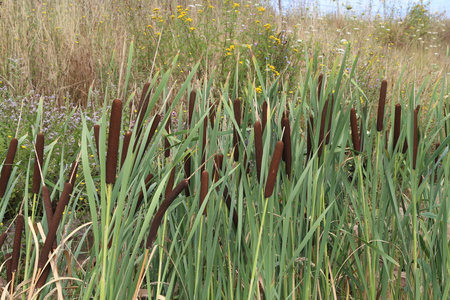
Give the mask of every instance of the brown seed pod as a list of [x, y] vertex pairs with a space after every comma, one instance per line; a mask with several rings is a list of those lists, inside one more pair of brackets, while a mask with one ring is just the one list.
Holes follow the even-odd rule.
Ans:
[[[164, 139], [164, 146], [165, 150], [164, 155], [166, 158], [170, 157], [170, 149], [171, 145], [169, 140], [166, 135], [166, 137]], [[171, 133], [171, 116], [167, 106], [166, 111], [167, 115], [168, 113], [168, 118], [165, 127], [166, 133], [169, 134]]]
[[356, 112], [355, 108], [351, 108], [350, 115], [350, 121], [352, 136], [353, 145], [354, 149], [357, 152], [354, 154], [359, 155], [360, 149], [360, 142], [359, 137], [357, 120], [356, 116]]
[[233, 101], [234, 115], [236, 121], [237, 127], [234, 127], [233, 133], [233, 137], [234, 159], [235, 161], [239, 161], [239, 138], [238, 129], [240, 132], [241, 120], [241, 104], [240, 100], [237, 98]]
[[14, 273], [17, 271], [19, 259], [20, 257], [20, 250], [22, 246], [21, 243], [22, 236], [22, 232], [24, 227], [24, 216], [20, 213], [17, 217], [16, 224], [14, 240], [12, 256], [11, 261], [11, 272]]
[[313, 133], [314, 117], [311, 115], [310, 114], [309, 121], [307, 124], [307, 159], [310, 159], [312, 156], [312, 147]]
[[263, 151], [262, 130], [262, 126], [260, 122], [256, 121], [254, 125], [254, 129], [255, 149], [256, 165], [258, 182], [260, 180], [261, 176], [262, 161]]
[[223, 164], [223, 160], [224, 156], [221, 154], [216, 154], [214, 157], [214, 174], [213, 179], [214, 177], [214, 182], [217, 182], [219, 179], [219, 173], [222, 168]]
[[127, 156], [130, 142], [132, 134], [130, 131], [127, 131], [124, 136], [123, 144], [122, 147], [121, 164], [120, 163], [121, 168], [123, 167], [125, 160]]
[[264, 101], [262, 105], [262, 120], [261, 118], [262, 124], [262, 131], [264, 131], [267, 123], [268, 111], [268, 106], [267, 101]]
[[12, 278], [11, 263], [11, 253], [6, 253], [4, 256], [6, 266], [7, 282], [11, 282]]
[[100, 129], [100, 125], [96, 124], [95, 126], [94, 124], [94, 136], [98, 159], [100, 159], [99, 150], [100, 152], [99, 147], [99, 141]]
[[284, 134], [283, 135], [283, 141], [284, 145], [283, 150], [283, 154], [282, 156], [284, 163], [285, 161], [286, 173], [289, 180], [291, 178], [292, 162], [292, 152], [291, 139], [290, 124], [289, 120], [286, 116], [285, 118], [283, 118], [281, 123]]
[[[184, 169], [186, 177], [189, 177], [191, 174], [191, 155], [189, 152], [185, 158], [184, 165]], [[188, 198], [190, 196], [189, 185], [187, 185], [185, 189], [185, 194]]]
[[[200, 207], [202, 206], [203, 202], [205, 199], [208, 192], [208, 187], [209, 175], [207, 171], [206, 170], [202, 172], [201, 177], [200, 197], [199, 206]], [[206, 215], [206, 207], [205, 210], [203, 212], [204, 215]]]
[[377, 131], [379, 132], [383, 130], [384, 117], [385, 107], [386, 98], [387, 88], [387, 81], [385, 80], [383, 80], [381, 85], [379, 101], [377, 119]]
[[275, 186], [277, 174], [279, 166], [282, 156], [283, 152], [284, 144], [282, 141], [278, 141], [276, 144], [274, 152], [270, 166], [269, 171], [266, 182], [266, 186], [265, 188], [264, 195], [266, 198], [271, 196], [273, 192]]
[[44, 142], [44, 134], [40, 133], [38, 133], [36, 139], [35, 154], [35, 158], [33, 176], [33, 183], [32, 190], [33, 194], [38, 194], [39, 192], [40, 187], [41, 183], [41, 172], [43, 165]]
[[393, 140], [393, 149], [395, 149], [400, 135], [401, 117], [401, 106], [400, 104], [396, 104], [395, 109], [394, 127]]
[[174, 166], [171, 171], [167, 185], [165, 192], [165, 198], [173, 189], [173, 187], [175, 179], [175, 173], [176, 167]]
[[53, 209], [52, 202], [50, 196], [50, 192], [45, 184], [42, 187], [41, 193], [42, 191], [42, 196], [47, 219], [48, 227], [51, 225], [53, 216]]
[[7, 154], [1, 171], [0, 180], [0, 199], [4, 196], [11, 173], [12, 168], [14, 159], [18, 144], [18, 140], [14, 137], [10, 142]]
[[189, 129], [192, 125], [193, 116], [195, 104], [196, 98], [196, 93], [193, 89], [193, 91], [191, 91], [189, 98], [189, 104], [188, 102], [189, 108], [189, 112], [188, 110], [189, 115], [188, 116], [188, 122], [187, 126]]
[[[223, 193], [223, 198], [224, 198], [229, 211], [231, 212], [231, 202], [232, 200], [228, 192], [228, 188], [226, 187], [225, 186]], [[233, 223], [235, 228], [239, 227], [238, 226], [238, 216], [236, 210], [237, 209], [233, 210]]]
[[420, 109], [420, 105], [419, 105], [415, 108], [414, 113], [414, 121], [413, 134], [414, 138], [413, 153], [413, 169], [416, 169], [416, 167], [418, 148], [419, 137], [418, 134], [418, 114]]
[[210, 109], [209, 114], [210, 124], [212, 128], [214, 128], [215, 122], [216, 113], [218, 105], [218, 102], [213, 102], [215, 103], [210, 103]]
[[5, 241], [7, 236], [7, 232], [5, 232], [1, 235], [0, 236], [0, 250], [3, 245]]
[[169, 207], [176, 198], [188, 185], [188, 179], [183, 179], [165, 198], [155, 215], [150, 227], [150, 231], [147, 240], [146, 245], [146, 249], [150, 249], [152, 247], [155, 240], [157, 236], [157, 233], [163, 217]]
[[150, 97], [151, 90], [150, 89], [150, 83], [146, 82], [144, 85], [141, 96], [139, 104], [137, 111], [138, 111], [138, 120], [135, 128], [137, 128], [136, 140], [138, 140], [142, 132], [144, 119], [148, 108]]
[[155, 116], [151, 126], [150, 131], [148, 135], [148, 136], [144, 150], [148, 148], [151, 141], [161, 120], [161, 115], [158, 114], [156, 115]]
[[201, 160], [202, 167], [202, 171], [206, 170], [205, 169], [206, 154], [206, 150], [207, 136], [208, 119], [206, 116], [204, 119], [203, 128], [202, 145], [202, 162]]
[[122, 101], [118, 99], [115, 99], [112, 104], [110, 121], [108, 141], [108, 147], [106, 161], [106, 184], [114, 184], [116, 178], [116, 172], [118, 160], [118, 155], [120, 135], [122, 115]]
[[323, 74], [321, 73], [318, 78], [318, 84], [317, 93], [318, 101], [320, 101], [321, 92], [322, 90], [323, 78]]

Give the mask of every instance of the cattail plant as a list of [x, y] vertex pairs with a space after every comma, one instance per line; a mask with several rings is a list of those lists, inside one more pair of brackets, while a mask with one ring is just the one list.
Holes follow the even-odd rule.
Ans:
[[268, 105], [267, 101], [264, 101], [262, 105], [262, 130], [263, 132], [265, 128], [267, 123], [268, 111]]
[[12, 257], [11, 253], [7, 253], [4, 255], [6, 267], [7, 282], [11, 282], [12, 280], [11, 262]]
[[158, 126], [161, 120], [161, 115], [157, 114], [154, 118], [148, 135], [145, 147], [144, 149], [146, 149], [148, 148], [151, 141], [153, 137], [156, 132]]
[[318, 101], [320, 101], [321, 92], [322, 90], [323, 78], [323, 74], [321, 73], [318, 78], [317, 96]]
[[16, 222], [15, 234], [14, 239], [13, 250], [11, 260], [11, 279], [12, 277], [11, 284], [11, 295], [14, 289], [14, 281], [15, 275], [17, 272], [19, 259], [20, 257], [20, 248], [22, 247], [21, 242], [22, 237], [22, 233], [24, 226], [24, 217], [22, 214], [18, 214]]
[[307, 124], [307, 159], [310, 159], [312, 156], [312, 145], [313, 135], [314, 137], [313, 130], [314, 118], [311, 114], [309, 117], [309, 121]]
[[275, 185], [279, 166], [282, 156], [283, 152], [284, 144], [282, 141], [278, 141], [276, 144], [274, 152], [270, 166], [269, 171], [266, 182], [266, 185], [264, 193], [264, 197], [268, 198], [272, 195]]
[[326, 100], [322, 109], [321, 119], [321, 123], [319, 133], [318, 155], [320, 157], [321, 157], [323, 149], [324, 143], [324, 137], [325, 133], [326, 121], [328, 106], [328, 100]]
[[40, 133], [38, 133], [36, 138], [35, 151], [35, 158], [33, 176], [33, 181], [32, 190], [33, 194], [38, 194], [41, 184], [41, 174], [43, 162], [44, 144], [44, 134]]
[[356, 155], [359, 155], [360, 149], [360, 141], [359, 137], [357, 121], [356, 112], [355, 108], [351, 108], [350, 115], [350, 122], [352, 135], [352, 139], [354, 150], [356, 151]]
[[196, 93], [195, 91], [191, 91], [189, 98], [188, 107], [189, 105], [188, 116], [188, 122], [187, 126], [189, 129], [192, 125], [193, 116], [195, 105], [196, 97]]
[[100, 158], [99, 151], [100, 151], [99, 146], [100, 127], [100, 125], [96, 124], [93, 126], [94, 130], [94, 136], [95, 142], [97, 153], [97, 157]]
[[[201, 175], [201, 179], [200, 196], [199, 207], [201, 207], [205, 199], [208, 192], [209, 175], [207, 170], [203, 171]], [[203, 215], [206, 215], [206, 208], [202, 211]]]
[[216, 154], [214, 157], [214, 174], [213, 178], [214, 182], [217, 182], [219, 179], [219, 170], [221, 170], [223, 165], [223, 160], [224, 156], [221, 154]]
[[235, 161], [239, 161], [239, 137], [238, 130], [240, 130], [241, 122], [241, 103], [240, 101], [237, 97], [233, 102], [234, 115], [237, 126], [233, 129], [233, 137], [234, 159]]
[[330, 110], [329, 114], [327, 111], [328, 119], [328, 124], [326, 136], [325, 140], [325, 144], [328, 145], [330, 140], [330, 136], [332, 121], [333, 114], [334, 100], [334, 95], [332, 95], [331, 98], [331, 104], [329, 110]]
[[155, 215], [150, 227], [150, 231], [147, 240], [146, 245], [146, 249], [151, 249], [156, 238], [159, 227], [161, 223], [163, 217], [169, 207], [176, 198], [188, 185], [188, 179], [183, 179], [165, 198]]
[[165, 197], [167, 197], [169, 193], [173, 190], [173, 186], [175, 181], [175, 178], [176, 166], [174, 166], [171, 171], [168, 181], [167, 186], [165, 192]]
[[150, 83], [146, 82], [144, 85], [140, 99], [137, 111], [139, 116], [136, 125], [137, 130], [136, 135], [136, 140], [138, 140], [142, 132], [144, 119], [148, 108], [150, 97], [150, 91], [151, 93], [150, 87]]
[[120, 135], [122, 115], [122, 101], [118, 99], [115, 99], [112, 104], [110, 121], [108, 141], [108, 147], [106, 161], [106, 184], [114, 184], [116, 177], [116, 172], [118, 159], [118, 155]]
[[385, 107], [386, 98], [387, 88], [387, 81], [385, 80], [383, 80], [381, 86], [380, 92], [378, 109], [377, 120], [377, 131], [379, 132], [383, 130], [384, 119]]
[[282, 138], [284, 145], [282, 158], [285, 163], [287, 177], [288, 177], [289, 180], [291, 178], [292, 160], [292, 151], [291, 140], [290, 123], [288, 117], [284, 117], [281, 122], [282, 126], [283, 134], [283, 138]]
[[0, 199], [4, 196], [11, 173], [12, 168], [14, 159], [18, 144], [18, 140], [14, 137], [10, 142], [7, 154], [1, 171], [0, 180]]
[[418, 150], [418, 142], [419, 138], [418, 131], [418, 114], [420, 109], [420, 105], [419, 105], [414, 109], [414, 113], [413, 136], [413, 160], [413, 169], [416, 169], [417, 156]]
[[[141, 191], [139, 194], [136, 206], [135, 211], [137, 211], [141, 205], [144, 198], [144, 191]], [[151, 182], [154, 177], [154, 176], [151, 172], [145, 179], [144, 181], [145, 187], [147, 190], [150, 185]]]
[[50, 270], [47, 263], [49, 254], [56, 239], [56, 234], [65, 208], [69, 202], [71, 192], [73, 188], [71, 183], [65, 183], [63, 191], [61, 195], [53, 216], [51, 226], [49, 227], [47, 235], [39, 257], [38, 264], [38, 268], [40, 271], [40, 275], [37, 282], [37, 286], [38, 288], [42, 287], [45, 283], [47, 279], [48, 274]]
[[262, 130], [262, 126], [260, 121], [256, 121], [254, 125], [255, 150], [256, 163], [257, 177], [259, 181], [261, 177], [261, 171], [262, 161], [263, 151]]
[[393, 138], [393, 149], [395, 149], [400, 135], [401, 117], [401, 104], [396, 104], [395, 107], [394, 127]]
[[0, 250], [3, 245], [5, 241], [7, 236], [7, 232], [6, 231], [0, 235]]
[[132, 134], [130, 131], [127, 131], [124, 136], [122, 149], [121, 162], [120, 167], [122, 168], [123, 166], [128, 153], [129, 145], [131, 140]]
[[78, 161], [74, 161], [72, 164], [70, 173], [69, 174], [69, 178], [68, 182], [69, 182], [74, 186], [77, 174], [78, 167], [79, 165]]
[[202, 161], [201, 159], [202, 171], [204, 171], [205, 170], [206, 154], [207, 133], [208, 122], [208, 118], [206, 117], [205, 116], [203, 126], [202, 145]]
[[211, 127], [213, 128], [215, 124], [216, 113], [218, 105], [218, 101], [215, 102], [210, 104], [209, 118], [210, 120]]
[[167, 103], [166, 108], [166, 114], [168, 114], [168, 118], [165, 127], [166, 132], [166, 136], [164, 139], [164, 149], [165, 147], [164, 155], [166, 158], [170, 157], [170, 147], [171, 145], [169, 140], [167, 137], [168, 133], [169, 135], [171, 131], [171, 115], [169, 110], [169, 106]]
[[[184, 169], [186, 177], [189, 177], [191, 174], [191, 157], [190, 153], [188, 153], [185, 158], [184, 161]], [[189, 185], [187, 185], [185, 189], [185, 194], [188, 198], [190, 196]]]
[[43, 201], [44, 203], [44, 207], [46, 214], [48, 226], [49, 228], [51, 224], [53, 216], [53, 209], [52, 202], [50, 196], [50, 192], [46, 185], [44, 184], [41, 189]]

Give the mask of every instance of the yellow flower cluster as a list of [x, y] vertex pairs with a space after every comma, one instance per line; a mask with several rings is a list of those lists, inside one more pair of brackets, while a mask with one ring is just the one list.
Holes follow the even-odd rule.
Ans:
[[276, 70], [275, 66], [268, 64], [267, 66], [270, 70], [271, 71], [273, 72], [275, 76], [279, 76], [281, 74]]
[[272, 35], [268, 37], [270, 38], [269, 39], [273, 40], [273, 42], [277, 44], [281, 44], [281, 40], [278, 38]]
[[270, 30], [271, 29], [271, 25], [268, 23], [264, 25], [264, 27], [266, 30]]

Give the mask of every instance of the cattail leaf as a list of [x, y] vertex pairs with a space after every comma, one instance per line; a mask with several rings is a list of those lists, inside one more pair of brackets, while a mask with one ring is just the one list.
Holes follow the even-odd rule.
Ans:
[[356, 155], [359, 155], [360, 149], [360, 144], [358, 128], [356, 113], [356, 109], [355, 108], [351, 108], [350, 115], [350, 122], [352, 137], [353, 145], [355, 152], [356, 150]]
[[321, 157], [323, 149], [324, 144], [324, 140], [326, 123], [327, 114], [328, 106], [328, 100], [326, 100], [322, 109], [321, 119], [321, 123], [319, 133], [318, 155], [320, 157]]
[[14, 138], [10, 141], [10, 142], [7, 154], [1, 171], [0, 180], [0, 198], [4, 196], [11, 173], [12, 167], [18, 144], [18, 139]]
[[320, 101], [321, 91], [322, 93], [323, 78], [323, 74], [321, 73], [318, 78], [317, 96], [318, 101]]
[[216, 154], [214, 157], [214, 174], [213, 178], [214, 182], [217, 182], [219, 180], [220, 176], [220, 171], [222, 168], [223, 164], [223, 160], [224, 156], [221, 154]]
[[36, 138], [35, 153], [35, 158], [33, 176], [33, 183], [32, 190], [33, 194], [38, 194], [39, 192], [40, 187], [41, 183], [41, 173], [43, 164], [44, 142], [44, 134], [40, 133], [38, 133]]
[[[144, 191], [141, 191], [139, 194], [137, 202], [135, 211], [137, 211], [141, 205], [144, 198]], [[146, 190], [147, 190], [150, 185], [151, 182], [154, 177], [154, 175], [150, 173], [145, 179], [144, 182]]]
[[116, 177], [116, 172], [118, 161], [118, 155], [120, 135], [122, 115], [122, 101], [118, 99], [115, 99], [112, 104], [110, 121], [108, 141], [108, 147], [106, 161], [106, 184], [114, 184]]
[[262, 126], [262, 130], [264, 133], [265, 126], [266, 128], [268, 113], [268, 105], [266, 101], [264, 101], [262, 105], [262, 120], [261, 118]]
[[150, 89], [150, 83], [146, 82], [144, 85], [140, 99], [139, 105], [137, 110], [138, 112], [138, 120], [136, 124], [137, 131], [136, 136], [136, 140], [138, 140], [142, 132], [144, 119], [148, 108], [150, 97], [151, 90]]
[[276, 144], [274, 152], [270, 166], [269, 171], [266, 182], [266, 185], [264, 193], [264, 197], [269, 197], [272, 195], [275, 185], [279, 166], [282, 156], [283, 152], [284, 144], [282, 141], [278, 141]]
[[144, 149], [146, 149], [148, 148], [153, 137], [156, 132], [158, 126], [161, 120], [161, 115], [157, 114], [154, 118], [148, 135], [145, 147]]

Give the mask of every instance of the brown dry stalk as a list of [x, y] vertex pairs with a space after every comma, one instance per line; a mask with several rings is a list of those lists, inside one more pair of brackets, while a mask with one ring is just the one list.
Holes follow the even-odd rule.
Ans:
[[282, 126], [282, 129], [284, 133], [283, 136], [283, 141], [284, 145], [283, 149], [283, 153], [282, 157], [285, 162], [286, 173], [289, 180], [291, 178], [292, 162], [292, 153], [291, 138], [290, 123], [288, 118], [284, 117], [281, 122]]
[[323, 74], [321, 73], [318, 78], [318, 84], [317, 93], [318, 101], [320, 101], [321, 92], [322, 90], [323, 78]]
[[188, 121], [187, 128], [190, 128], [192, 124], [193, 115], [195, 104], [196, 97], [196, 93], [195, 91], [191, 91], [189, 98], [189, 104], [188, 102], [189, 109], [188, 113], [189, 113], [188, 117]]
[[167, 186], [165, 192], [165, 197], [167, 197], [169, 193], [173, 190], [173, 186], [175, 181], [175, 176], [176, 166], [174, 166], [171, 171], [168, 181]]
[[396, 104], [395, 107], [394, 127], [393, 140], [393, 149], [395, 149], [400, 135], [401, 115], [401, 104]]
[[22, 214], [18, 214], [16, 222], [15, 234], [14, 239], [13, 249], [11, 263], [11, 272], [14, 273], [17, 271], [19, 259], [20, 257], [20, 250], [22, 246], [21, 243], [22, 236], [22, 232], [24, 227], [24, 217]]
[[149, 102], [151, 90], [149, 89], [150, 87], [150, 83], [146, 82], [144, 85], [140, 99], [139, 105], [137, 110], [139, 116], [138, 121], [135, 128], [137, 128], [136, 140], [138, 140], [141, 134], [143, 128], [143, 124], [147, 109], [148, 109]]
[[377, 120], [377, 131], [379, 132], [383, 130], [384, 119], [385, 107], [386, 98], [387, 88], [387, 81], [385, 80], [383, 80], [381, 86], [380, 92], [378, 109]]
[[35, 154], [35, 158], [33, 176], [33, 183], [32, 190], [33, 194], [38, 194], [39, 192], [40, 187], [41, 183], [41, 171], [43, 164], [44, 142], [44, 134], [40, 133], [38, 133], [36, 139]]
[[120, 167], [122, 168], [123, 166], [128, 153], [129, 146], [132, 135], [132, 132], [128, 131], [127, 131], [124, 136], [124, 138], [122, 148], [121, 162]]
[[418, 114], [420, 109], [420, 105], [416, 105], [418, 106], [414, 109], [414, 119], [413, 134], [414, 138], [413, 151], [413, 169], [416, 169], [416, 165], [417, 159], [419, 137], [418, 134]]
[[69, 174], [69, 179], [68, 181], [74, 186], [77, 174], [78, 167], [79, 165], [77, 161], [74, 161], [71, 166], [71, 170]]
[[213, 178], [214, 182], [217, 182], [219, 179], [219, 173], [222, 168], [223, 164], [223, 160], [224, 156], [221, 154], [216, 154], [214, 157], [214, 174]]
[[311, 158], [312, 154], [312, 147], [313, 133], [314, 117], [311, 115], [310, 114], [309, 121], [307, 124], [307, 159]]
[[0, 180], [0, 199], [4, 196], [11, 173], [12, 168], [14, 159], [18, 144], [18, 139], [14, 138], [10, 141], [10, 142], [7, 154], [1, 171]]
[[269, 171], [266, 182], [266, 185], [264, 193], [264, 197], [268, 198], [272, 195], [275, 185], [279, 166], [282, 156], [283, 152], [284, 144], [282, 141], [278, 141], [276, 144], [274, 152], [270, 166]]
[[42, 188], [41, 193], [42, 191], [42, 196], [44, 204], [44, 208], [46, 213], [48, 226], [49, 228], [51, 224], [53, 216], [53, 208], [50, 196], [50, 192], [46, 185], [43, 185]]
[[211, 103], [210, 106], [209, 116], [211, 127], [214, 128], [215, 122], [216, 114], [218, 103], [219, 102], [214, 102], [216, 103]]
[[254, 129], [255, 149], [256, 165], [258, 182], [260, 180], [261, 176], [262, 159], [263, 155], [263, 151], [262, 132], [262, 127], [261, 122], [257, 121], [256, 121], [254, 125]]
[[356, 114], [356, 110], [355, 108], [351, 108], [350, 115], [350, 121], [352, 136], [353, 145], [354, 149], [357, 152], [354, 154], [359, 155], [360, 149], [360, 141], [359, 137], [357, 119]]
[[166, 158], [170, 157], [170, 147], [171, 145], [169, 140], [167, 137], [168, 133], [169, 135], [171, 131], [171, 116], [168, 105], [166, 107], [166, 114], [168, 114], [168, 118], [166, 124], [165, 123], [166, 136], [164, 139], [164, 146], [165, 150], [164, 155]]
[[319, 133], [318, 156], [321, 157], [323, 149], [324, 139], [326, 123], [327, 112], [328, 106], [328, 99], [324, 104], [323, 109], [322, 107], [321, 122], [320, 129]]
[[97, 156], [99, 160], [100, 159], [99, 152], [99, 141], [100, 129], [100, 125], [96, 124], [93, 128], [94, 128], [94, 138], [97, 152]]
[[3, 245], [5, 241], [7, 236], [7, 232], [6, 231], [1, 235], [0, 236], [0, 250]]
[[238, 130], [240, 130], [241, 122], [241, 103], [240, 101], [237, 97], [233, 102], [234, 115], [236, 122], [237, 126], [234, 127], [233, 134], [233, 144], [234, 152], [233, 156], [235, 161], [239, 161], [239, 137]]
[[118, 155], [120, 135], [122, 115], [122, 101], [118, 99], [115, 99], [112, 104], [110, 120], [109, 132], [108, 141], [108, 147], [106, 161], [106, 184], [114, 184], [116, 177], [116, 172], [118, 160]]
[[[142, 203], [142, 202], [144, 198], [144, 191], [142, 191], [139, 193], [138, 200], [136, 206], [135, 211], [137, 211]], [[149, 186], [152, 179], [153, 179], [154, 175], [150, 173], [145, 179], [144, 181], [145, 185], [145, 187], [147, 190]]]
[[150, 227], [150, 231], [147, 240], [146, 245], [146, 249], [151, 249], [155, 240], [157, 236], [157, 233], [163, 217], [169, 207], [176, 198], [188, 185], [188, 179], [183, 179], [165, 198], [155, 215], [155, 216]]
[[[200, 195], [199, 208], [202, 206], [203, 202], [205, 199], [208, 192], [209, 174], [206, 170], [202, 172], [201, 176], [201, 180]], [[204, 210], [203, 209], [203, 214], [206, 215], [206, 206]]]
[[[65, 183], [63, 191], [61, 195], [53, 216], [51, 226], [49, 227], [47, 235], [39, 257], [38, 264], [38, 268], [42, 271], [39, 278], [37, 282], [37, 287], [39, 288], [43, 286], [46, 282], [49, 271], [49, 265], [46, 266], [50, 252], [54, 243], [56, 239], [56, 234], [65, 208], [69, 202], [71, 192], [73, 188], [70, 183]], [[43, 269], [44, 267], [48, 268], [48, 271]]]
[[156, 130], [161, 120], [161, 115], [157, 114], [155, 116], [150, 129], [144, 150], [147, 149], [153, 137], [156, 132]]
[[267, 101], [264, 101], [262, 105], [262, 120], [261, 118], [262, 124], [262, 131], [264, 131], [267, 123], [268, 107]]

